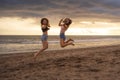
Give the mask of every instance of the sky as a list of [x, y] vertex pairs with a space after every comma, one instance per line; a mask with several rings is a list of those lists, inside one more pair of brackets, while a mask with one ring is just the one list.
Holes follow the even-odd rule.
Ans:
[[70, 26], [66, 33], [68, 35], [120, 35], [120, 0], [0, 0], [0, 35], [41, 35], [42, 33], [40, 23], [40, 19], [45, 17], [49, 19], [51, 27], [51, 28], [49, 31], [49, 35], [59, 35], [60, 29], [60, 28], [58, 25], [59, 22], [61, 18], [67, 17], [71, 18], [73, 22]]

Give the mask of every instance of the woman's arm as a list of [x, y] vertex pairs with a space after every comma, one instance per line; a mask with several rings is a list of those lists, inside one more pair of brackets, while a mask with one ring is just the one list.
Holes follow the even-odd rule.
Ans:
[[59, 27], [60, 26], [64, 25], [63, 20], [65, 19], [61, 19], [59, 23]]
[[40, 27], [44, 29], [46, 26], [47, 25], [40, 25], [42, 26]]
[[70, 26], [68, 25], [64, 25], [65, 28], [68, 28]]
[[51, 27], [49, 23], [47, 26], [50, 27]]

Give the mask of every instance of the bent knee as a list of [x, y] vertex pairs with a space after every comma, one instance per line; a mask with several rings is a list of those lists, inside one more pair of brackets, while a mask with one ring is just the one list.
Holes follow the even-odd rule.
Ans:
[[66, 46], [62, 45], [60, 46], [63, 48]]

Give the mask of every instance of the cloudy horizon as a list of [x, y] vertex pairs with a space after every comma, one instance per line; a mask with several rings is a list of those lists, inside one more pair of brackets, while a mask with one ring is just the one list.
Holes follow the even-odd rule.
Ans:
[[57, 0], [0, 0], [0, 35], [38, 35], [42, 34], [40, 26], [40, 19], [44, 17], [48, 18], [52, 27], [51, 28], [49, 32], [50, 35], [58, 35], [60, 30], [59, 26], [58, 25], [60, 19], [65, 17], [69, 17], [71, 18], [73, 22], [66, 34], [71, 35], [114, 35], [120, 35], [120, 0], [59, 0], [61, 1]]

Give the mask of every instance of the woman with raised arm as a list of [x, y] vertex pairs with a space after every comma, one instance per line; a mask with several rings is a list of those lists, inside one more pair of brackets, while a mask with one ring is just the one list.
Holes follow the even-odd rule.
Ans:
[[73, 21], [69, 18], [63, 18], [65, 19], [61, 19], [59, 23], [60, 28], [61, 26], [60, 35], [60, 44], [62, 48], [67, 46], [70, 45], [74, 46], [74, 42], [73, 44], [74, 40], [72, 39], [68, 39], [66, 42], [66, 38], [65, 33], [66, 31], [69, 27], [72, 22]]

